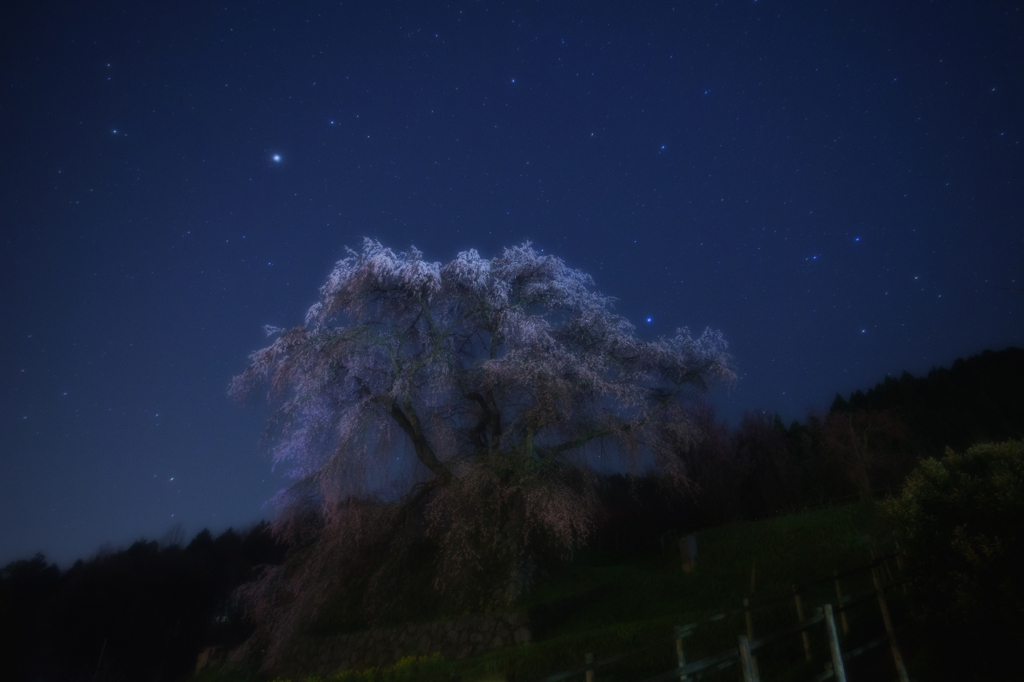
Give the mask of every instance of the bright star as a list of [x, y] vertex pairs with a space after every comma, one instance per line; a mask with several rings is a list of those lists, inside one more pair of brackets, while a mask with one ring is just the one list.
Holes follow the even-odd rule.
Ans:
[[281, 160], [281, 156], [278, 154], [274, 154], [272, 158], [274, 162], [280, 162]]
[[650, 317], [646, 318], [647, 323], [652, 323], [652, 319], [653, 318]]

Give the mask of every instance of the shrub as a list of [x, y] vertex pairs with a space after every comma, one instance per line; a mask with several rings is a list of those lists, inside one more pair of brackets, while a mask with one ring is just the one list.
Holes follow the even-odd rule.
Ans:
[[958, 454], [949, 449], [941, 460], [929, 459], [922, 461], [908, 478], [900, 496], [882, 503], [882, 516], [890, 526], [906, 560], [906, 576], [909, 581], [908, 603], [912, 615], [935, 632], [973, 638], [976, 645], [993, 649], [1021, 634], [1020, 617], [1024, 610], [1024, 592], [1019, 579], [1024, 550], [1024, 441], [1010, 441], [999, 444], [982, 444], [971, 447], [966, 453]]

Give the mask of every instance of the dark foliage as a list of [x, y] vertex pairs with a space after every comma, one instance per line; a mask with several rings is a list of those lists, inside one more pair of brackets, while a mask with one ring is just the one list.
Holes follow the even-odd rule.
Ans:
[[617, 555], [638, 555], [660, 551], [663, 539], [682, 528], [696, 528], [696, 509], [690, 500], [680, 495], [654, 475], [638, 476], [614, 474], [609, 476], [599, 476], [598, 490], [600, 512], [595, 522], [596, 530], [588, 545], [592, 549]]
[[918, 440], [925, 456], [941, 458], [947, 446], [960, 452], [979, 442], [999, 442], [1007, 439], [1024, 437], [1024, 350], [1012, 347], [998, 352], [988, 350], [964, 360], [958, 358], [950, 368], [934, 368], [924, 377], [914, 377], [905, 371], [899, 379], [890, 376], [865, 393], [860, 391], [853, 393], [848, 401], [837, 395], [831, 413], [853, 410], [895, 410]]
[[284, 548], [274, 542], [265, 523], [242, 535], [230, 529], [216, 538], [204, 529], [184, 549], [176, 544], [161, 548], [157, 542], [139, 541], [121, 552], [100, 554], [89, 561], [79, 561], [63, 574], [40, 554], [30, 560], [13, 562], [0, 570], [0, 680], [167, 680], [178, 679], [194, 668], [197, 654], [204, 646], [234, 646], [250, 634], [230, 596], [235, 587], [252, 578], [254, 566], [282, 561]]
[[1009, 665], [1008, 653], [1017, 648], [1024, 631], [1020, 623], [1024, 608], [1024, 591], [1020, 584], [1020, 567], [1024, 557], [1024, 441], [1009, 441], [999, 444], [977, 444], [961, 455], [949, 450], [941, 460], [926, 459], [912, 472], [900, 496], [882, 504], [883, 518], [889, 523], [905, 557], [905, 575], [911, 588], [908, 598], [912, 614], [927, 632], [937, 659], [930, 663], [959, 679], [972, 679], [972, 671], [983, 673], [977, 679], [999, 679], [994, 662]]
[[35, 644], [33, 636], [41, 627], [41, 611], [59, 589], [61, 576], [57, 565], [48, 565], [43, 554], [36, 554], [32, 559], [12, 562], [0, 570], [0, 676], [6, 679], [10, 673], [21, 668], [7, 665], [20, 660], [22, 653], [29, 649]]
[[813, 415], [803, 424], [795, 421], [788, 429], [777, 415], [763, 411], [748, 412], [734, 431], [715, 421], [713, 410], [702, 405], [693, 421], [701, 426], [691, 445], [676, 452], [689, 477], [691, 489], [681, 491], [657, 475], [634, 476], [618, 474], [598, 477], [599, 514], [595, 521], [596, 533], [588, 544], [592, 549], [619, 554], [636, 554], [664, 550], [679, 535], [712, 525], [761, 519], [831, 504], [841, 504], [898, 487], [916, 459], [899, 449], [910, 441], [894, 414], [862, 412], [819, 418]]
[[963, 450], [977, 443], [1024, 437], [1024, 350], [1010, 348], [997, 352], [990, 351], [955, 362], [950, 369], [937, 368], [921, 379], [905, 373], [899, 380], [890, 377], [866, 392], [853, 392], [848, 402], [838, 395], [828, 415], [809, 413], [805, 422], [794, 421], [787, 429], [778, 415], [764, 410], [745, 414], [736, 430], [716, 421], [712, 407], [694, 407], [691, 420], [700, 427], [694, 443], [677, 453], [694, 485], [690, 507], [681, 525], [699, 527], [741, 520], [752, 520], [829, 504], [897, 492], [916, 463], [927, 457], [941, 457], [947, 446]]

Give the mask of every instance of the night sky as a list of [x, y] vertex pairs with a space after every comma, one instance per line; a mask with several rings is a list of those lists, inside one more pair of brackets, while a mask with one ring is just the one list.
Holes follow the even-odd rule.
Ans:
[[708, 326], [724, 331], [739, 375], [735, 385], [710, 394], [720, 416], [735, 424], [745, 409], [777, 410], [787, 422], [906, 369], [916, 375], [984, 350], [1024, 345], [1024, 77], [1024, 13], [1019, 2], [778, 2], [774, 0], [616, 3], [571, 2], [377, 2], [362, 3], [20, 3], [2, 18], [0, 316], [5, 326], [0, 353], [0, 565], [41, 551], [64, 568], [108, 542], [118, 548], [142, 537], [158, 539], [179, 522], [186, 533], [244, 527], [273, 513], [262, 505], [284, 484], [259, 442], [268, 411], [263, 400], [240, 406], [225, 395], [231, 377], [246, 368], [248, 353], [267, 344], [263, 325], [299, 325], [335, 261], [367, 235], [401, 251], [415, 244], [429, 260], [446, 262], [468, 247], [487, 257], [526, 240], [592, 275], [644, 338]]

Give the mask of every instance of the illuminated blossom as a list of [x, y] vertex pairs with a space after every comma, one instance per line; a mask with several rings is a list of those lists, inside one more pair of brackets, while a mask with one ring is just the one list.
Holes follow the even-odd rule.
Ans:
[[[300, 328], [267, 330], [277, 339], [251, 356], [252, 365], [232, 381], [231, 393], [240, 397], [264, 385], [277, 404], [271, 431], [279, 437], [273, 461], [288, 467], [298, 484], [282, 495], [281, 532], [303, 526], [287, 519], [313, 507], [320, 511], [319, 559], [288, 577], [266, 577], [266, 593], [292, 593], [292, 612], [308, 614], [316, 608], [302, 595], [327, 573], [334, 588], [345, 589], [334, 565], [378, 542], [396, 556], [415, 523], [439, 548], [432, 586], [468, 609], [509, 603], [529, 588], [535, 566], [533, 549], [544, 543], [567, 556], [587, 538], [595, 502], [593, 474], [583, 465], [583, 448], [598, 441], [633, 465], [647, 452], [665, 467], [676, 466], [665, 441], [686, 437], [686, 426], [665, 429], [665, 416], [682, 414], [671, 407], [687, 392], [733, 376], [722, 335], [709, 329], [695, 339], [686, 328], [652, 342], [638, 339], [630, 322], [612, 312], [612, 300], [594, 290], [592, 278], [525, 243], [489, 260], [469, 249], [445, 265], [426, 262], [416, 248], [399, 254], [367, 238], [360, 253], [352, 250], [335, 266]], [[385, 471], [388, 460], [403, 451], [413, 456], [412, 472], [390, 487], [396, 501], [352, 509], [352, 499], [366, 499], [366, 480]], [[374, 614], [388, 590], [371, 579], [365, 609]], [[391, 573], [386, 561], [377, 576]]]

